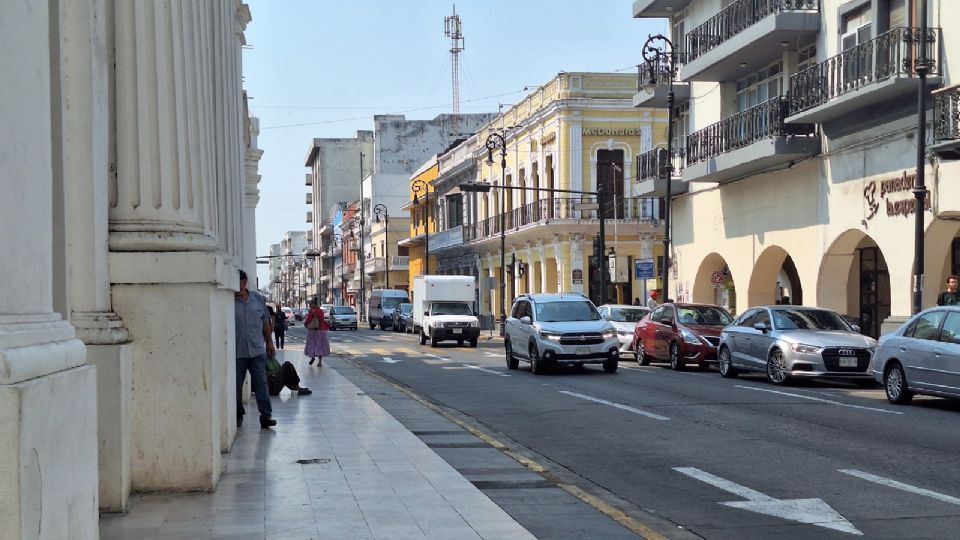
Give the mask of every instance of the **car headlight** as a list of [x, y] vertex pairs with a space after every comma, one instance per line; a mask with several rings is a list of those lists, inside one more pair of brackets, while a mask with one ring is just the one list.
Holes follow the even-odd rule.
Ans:
[[791, 348], [794, 352], [808, 354], [814, 354], [820, 352], [820, 347], [816, 346], [797, 343], [791, 344]]
[[441, 321], [432, 321], [431, 323], [431, 327], [438, 328], [443, 326], [443, 322]]
[[691, 344], [701, 344], [700, 339], [692, 332], [686, 329], [681, 329], [681, 335], [684, 341], [685, 342]]
[[546, 340], [559, 341], [563, 335], [559, 333], [548, 332], [542, 331], [540, 333], [541, 338]]
[[470, 327], [479, 327], [479, 321], [475, 320], [470, 322]]
[[608, 339], [615, 338], [617, 335], [617, 331], [613, 329], [602, 332], [602, 336], [604, 339]]

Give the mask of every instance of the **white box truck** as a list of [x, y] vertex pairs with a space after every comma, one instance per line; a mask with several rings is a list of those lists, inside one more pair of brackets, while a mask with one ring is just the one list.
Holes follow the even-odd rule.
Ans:
[[418, 334], [421, 346], [429, 340], [432, 347], [445, 340], [455, 340], [461, 345], [468, 341], [473, 348], [477, 346], [480, 330], [479, 321], [473, 310], [476, 290], [475, 278], [471, 276], [433, 275], [418, 275], [414, 277], [413, 292], [413, 318], [414, 332]]

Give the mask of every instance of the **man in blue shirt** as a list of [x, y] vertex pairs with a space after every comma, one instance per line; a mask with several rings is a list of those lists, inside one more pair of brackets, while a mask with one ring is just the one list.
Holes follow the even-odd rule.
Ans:
[[267, 387], [266, 368], [267, 357], [276, 353], [272, 338], [272, 323], [269, 311], [264, 298], [257, 291], [249, 291], [247, 287], [247, 274], [240, 269], [240, 290], [235, 296], [236, 369], [237, 373], [237, 426], [241, 426], [245, 412], [241, 398], [242, 388], [248, 369], [251, 374], [251, 381], [259, 412], [261, 428], [266, 429], [276, 425], [276, 421], [272, 417], [272, 409]]

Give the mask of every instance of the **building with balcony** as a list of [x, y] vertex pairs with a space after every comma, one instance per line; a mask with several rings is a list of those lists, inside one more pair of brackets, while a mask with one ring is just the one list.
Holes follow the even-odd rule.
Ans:
[[[912, 256], [914, 201], [911, 191], [917, 168], [917, 100], [921, 51], [929, 61], [925, 88], [935, 94], [926, 113], [934, 126], [922, 136], [932, 145], [924, 171], [930, 195], [925, 206], [926, 244], [924, 306], [931, 306], [946, 275], [958, 269], [958, 226], [954, 220], [960, 201], [940, 185], [957, 157], [951, 124], [957, 108], [947, 81], [951, 59], [948, 35], [959, 30], [948, 14], [948, 1], [928, 0], [928, 31], [921, 33], [919, 0], [808, 1], [804, 0], [706, 0], [695, 2], [640, 0], [634, 3], [634, 17], [667, 17], [680, 69], [654, 77], [660, 87], [670, 80], [689, 84], [689, 99], [677, 99], [673, 156], [654, 154], [646, 159], [646, 176], [663, 184], [662, 163], [672, 157], [674, 182], [686, 184], [673, 201], [673, 274], [670, 295], [682, 300], [719, 303], [737, 312], [749, 306], [784, 301], [832, 308], [858, 323], [864, 333], [877, 336], [911, 313]], [[635, 103], [658, 103], [647, 93], [634, 97]], [[652, 181], [643, 189], [654, 192]]]
[[[583, 73], [560, 73], [482, 128], [478, 133], [438, 158], [436, 176], [432, 181], [433, 211], [430, 222], [439, 224], [430, 239], [431, 256], [436, 242], [450, 253], [437, 252], [430, 266], [449, 273], [469, 273], [479, 278], [479, 308], [484, 315], [499, 315], [501, 310], [500, 283], [501, 257], [505, 276], [503, 305], [509, 310], [509, 300], [521, 293], [569, 291], [583, 292], [600, 302], [600, 263], [591, 257], [592, 239], [599, 233], [600, 215], [605, 219], [607, 255], [615, 258], [616, 270], [608, 281], [607, 300], [629, 303], [657, 285], [655, 279], [637, 278], [634, 268], [635, 261], [655, 260], [660, 250], [658, 243], [662, 231], [660, 199], [639, 197], [635, 193], [635, 164], [638, 155], [651, 149], [664, 129], [666, 114], [662, 110], [632, 107], [637, 83], [631, 74]], [[474, 183], [491, 187], [487, 193], [461, 193], [458, 186], [471, 176]], [[502, 169], [500, 146], [488, 157], [487, 142], [503, 139], [506, 166]], [[602, 208], [594, 194], [600, 185], [607, 194]], [[553, 189], [574, 191], [578, 194], [554, 192]]]

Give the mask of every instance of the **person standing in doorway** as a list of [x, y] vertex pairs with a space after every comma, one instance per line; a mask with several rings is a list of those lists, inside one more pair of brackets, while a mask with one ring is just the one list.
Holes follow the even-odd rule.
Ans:
[[310, 357], [309, 365], [313, 364], [316, 359], [318, 366], [322, 364], [322, 356], [330, 356], [330, 347], [327, 333], [329, 326], [325, 319], [324, 312], [318, 305], [316, 298], [309, 299], [309, 311], [304, 321], [304, 325], [307, 330], [307, 339], [304, 352], [305, 355]]
[[274, 318], [273, 325], [273, 330], [277, 349], [284, 349], [285, 334], [287, 327], [286, 315], [281, 308], [281, 305], [278, 301], [276, 308], [273, 313]]
[[659, 295], [658, 291], [654, 290], [649, 293], [649, 298], [647, 301], [647, 307], [652, 310], [656, 308], [658, 304], [657, 300]]
[[237, 426], [241, 427], [245, 410], [242, 403], [242, 388], [248, 370], [251, 375], [251, 381], [259, 412], [261, 428], [266, 429], [276, 425], [276, 421], [272, 418], [272, 408], [268, 392], [266, 376], [267, 355], [274, 356], [276, 352], [272, 337], [272, 320], [265, 299], [258, 292], [248, 290], [247, 274], [240, 269], [240, 290], [235, 295], [236, 372]]
[[957, 275], [951, 275], [947, 277], [946, 284], [946, 290], [938, 294], [937, 302], [937, 306], [960, 305], [960, 294], [958, 294], [958, 281], [960, 281]]

